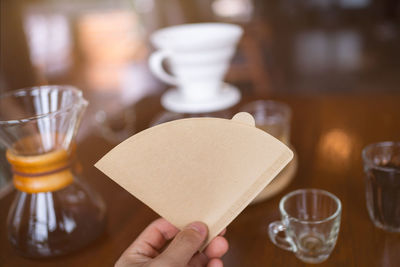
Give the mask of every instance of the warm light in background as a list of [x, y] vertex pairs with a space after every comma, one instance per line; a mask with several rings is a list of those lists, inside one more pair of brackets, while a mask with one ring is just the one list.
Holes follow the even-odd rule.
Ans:
[[144, 61], [147, 56], [148, 51], [138, 17], [134, 10], [109, 10], [105, 9], [86, 13], [79, 18], [77, 25], [79, 43], [83, 54], [86, 66], [86, 71], [85, 76], [90, 88], [98, 90], [119, 90], [121, 87], [121, 82], [126, 74], [129, 64], [132, 62]]
[[350, 162], [350, 158], [354, 149], [354, 138], [347, 133], [345, 130], [336, 128], [329, 131], [323, 134], [318, 144], [318, 148], [319, 157], [321, 162], [330, 166], [347, 167]]
[[220, 17], [225, 18], [241, 21], [246, 21], [250, 20], [253, 13], [254, 6], [251, 0], [215, 0], [212, 4], [212, 9], [215, 14]]

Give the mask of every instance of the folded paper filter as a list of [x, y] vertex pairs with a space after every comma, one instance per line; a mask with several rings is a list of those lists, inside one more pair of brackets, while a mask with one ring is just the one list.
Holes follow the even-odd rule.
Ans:
[[207, 224], [209, 228], [209, 236], [205, 245], [230, 223], [285, 166], [289, 163], [293, 156], [292, 151], [280, 141], [263, 131], [255, 127], [254, 119], [250, 114], [241, 112], [235, 115], [232, 120], [213, 118], [194, 118], [178, 120], [162, 124], [145, 130], [129, 138], [114, 148], [94, 165], [117, 183], [160, 215], [180, 229], [194, 221], [201, 221]]

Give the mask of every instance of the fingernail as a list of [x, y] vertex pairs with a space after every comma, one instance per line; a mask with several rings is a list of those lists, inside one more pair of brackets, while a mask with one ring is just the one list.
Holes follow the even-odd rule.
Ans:
[[200, 222], [196, 222], [192, 223], [187, 227], [194, 230], [201, 234], [202, 236], [206, 236], [208, 231], [207, 227], [204, 223]]

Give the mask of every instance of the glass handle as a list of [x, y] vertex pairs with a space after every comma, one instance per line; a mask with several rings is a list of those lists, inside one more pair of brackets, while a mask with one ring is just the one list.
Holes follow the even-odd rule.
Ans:
[[279, 232], [282, 232], [286, 230], [286, 226], [283, 225], [281, 221], [276, 221], [269, 224], [269, 237], [272, 242], [277, 246], [281, 248], [289, 251], [293, 251], [293, 249], [291, 245], [287, 240], [285, 236], [285, 238], [278, 236]]

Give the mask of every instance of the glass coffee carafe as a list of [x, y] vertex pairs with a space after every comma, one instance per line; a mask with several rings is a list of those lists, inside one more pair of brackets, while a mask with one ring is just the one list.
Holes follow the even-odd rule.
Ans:
[[10, 241], [23, 256], [34, 258], [50, 257], [64, 254], [79, 249], [95, 239], [104, 229], [106, 208], [101, 198], [79, 178], [79, 167], [75, 157], [76, 146], [74, 141], [82, 115], [87, 105], [87, 101], [82, 96], [82, 92], [71, 86], [41, 86], [14, 91], [0, 95], [0, 141], [7, 147], [6, 156], [8, 161], [11, 165], [13, 174], [13, 182], [17, 192], [8, 214], [8, 236]]

